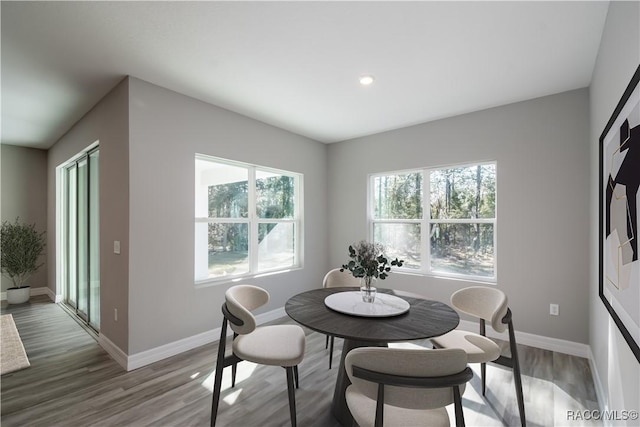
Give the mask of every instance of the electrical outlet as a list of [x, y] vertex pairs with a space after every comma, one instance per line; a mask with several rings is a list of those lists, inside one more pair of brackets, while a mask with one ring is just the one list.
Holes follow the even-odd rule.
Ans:
[[559, 314], [559, 305], [557, 304], [550, 304], [550, 315], [553, 315], [558, 316]]
[[118, 312], [117, 308], [114, 308], [114, 321], [116, 321], [117, 323], [118, 319]]

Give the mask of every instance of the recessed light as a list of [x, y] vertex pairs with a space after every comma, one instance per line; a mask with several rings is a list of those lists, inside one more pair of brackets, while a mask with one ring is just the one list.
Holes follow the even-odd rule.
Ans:
[[362, 85], [366, 86], [370, 85], [374, 82], [375, 78], [373, 75], [367, 74], [363, 74], [365, 75], [361, 75], [359, 80]]

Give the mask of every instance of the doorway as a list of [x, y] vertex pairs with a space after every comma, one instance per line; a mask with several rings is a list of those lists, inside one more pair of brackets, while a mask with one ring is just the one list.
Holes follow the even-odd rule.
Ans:
[[100, 328], [100, 301], [99, 198], [99, 148], [95, 147], [73, 158], [62, 167], [61, 192], [62, 213], [60, 226], [62, 231], [61, 259], [63, 302], [80, 320], [97, 332]]

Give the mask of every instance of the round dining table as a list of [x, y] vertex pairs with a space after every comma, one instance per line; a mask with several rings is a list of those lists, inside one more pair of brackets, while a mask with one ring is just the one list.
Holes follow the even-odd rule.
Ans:
[[459, 317], [456, 311], [442, 302], [424, 299], [418, 295], [387, 289], [378, 288], [378, 293], [393, 295], [409, 302], [409, 310], [399, 315], [376, 317], [348, 314], [329, 308], [325, 303], [325, 299], [330, 295], [342, 292], [359, 292], [359, 288], [340, 287], [315, 289], [295, 295], [286, 302], [285, 311], [293, 320], [308, 328], [321, 333], [337, 337], [344, 338], [344, 342], [331, 409], [334, 416], [343, 426], [352, 426], [353, 419], [346, 403], [345, 392], [350, 383], [344, 367], [345, 356], [352, 348], [371, 346], [385, 346], [389, 343], [424, 339], [439, 336], [456, 328], [459, 323]]

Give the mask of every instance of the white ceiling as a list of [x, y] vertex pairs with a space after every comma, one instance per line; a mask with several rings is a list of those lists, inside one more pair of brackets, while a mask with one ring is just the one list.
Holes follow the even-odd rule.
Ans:
[[[127, 74], [320, 141], [330, 143], [508, 103], [589, 86], [609, 3], [605, 2], [239, 2], [1, 2], [2, 143], [47, 149]], [[360, 86], [357, 77], [370, 72], [377, 78], [371, 87]]]

